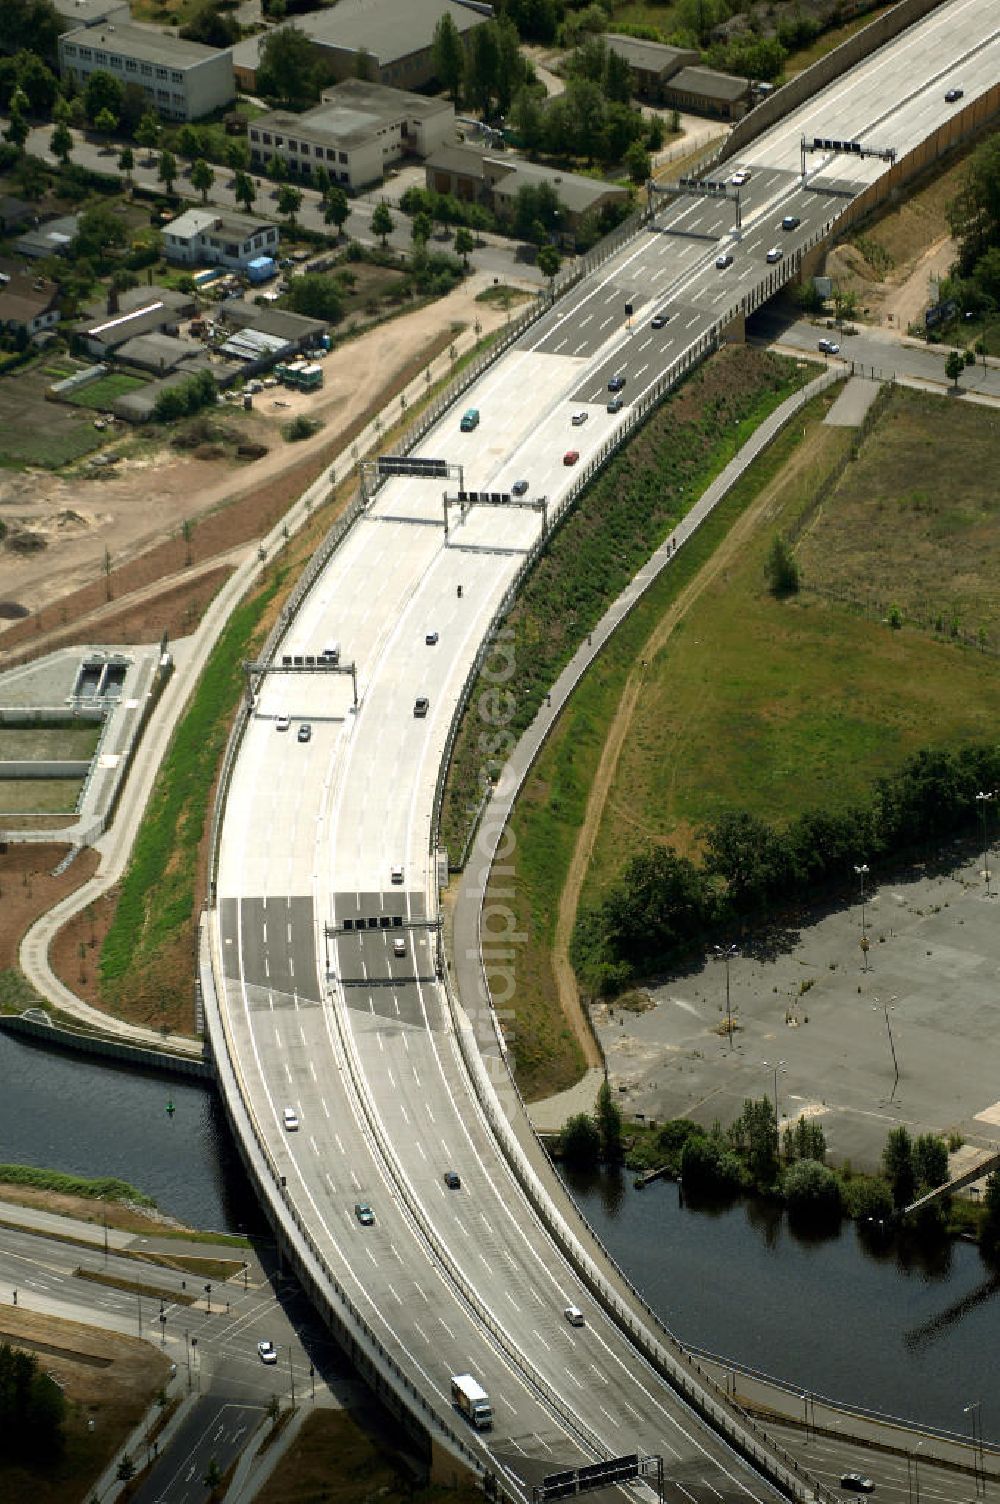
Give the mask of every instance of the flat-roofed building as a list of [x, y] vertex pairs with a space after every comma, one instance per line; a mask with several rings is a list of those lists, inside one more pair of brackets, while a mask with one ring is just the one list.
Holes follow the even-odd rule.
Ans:
[[[334, 6], [295, 17], [293, 24], [310, 39], [332, 82], [358, 77], [360, 67], [366, 67], [369, 80], [404, 89], [421, 88], [434, 78], [433, 43], [435, 30], [444, 14], [451, 18], [466, 49], [472, 33], [492, 17], [492, 7], [477, 0], [361, 0], [339, 0]], [[266, 39], [266, 33], [237, 44], [233, 52], [234, 66], [241, 88], [255, 90], [260, 47]]]
[[52, 0], [54, 10], [71, 28], [95, 26], [107, 21], [130, 21], [130, 11], [127, 0]]
[[452, 103], [352, 78], [324, 91], [320, 105], [300, 115], [278, 110], [254, 119], [247, 128], [252, 165], [259, 170], [277, 155], [298, 176], [309, 179], [321, 165], [333, 181], [356, 190], [382, 180], [386, 169], [407, 156], [425, 157], [456, 134]]
[[60, 73], [71, 76], [82, 89], [93, 72], [106, 71], [123, 84], [133, 83], [141, 87], [158, 113], [165, 119], [179, 121], [195, 120], [228, 104], [234, 98], [235, 88], [231, 49], [217, 49], [130, 23], [115, 21], [101, 25], [82, 26], [64, 33], [57, 39]]
[[700, 55], [696, 49], [684, 49], [623, 35], [609, 33], [604, 37], [608, 50], [623, 58], [629, 65], [631, 71], [634, 93], [654, 103], [662, 103], [664, 87], [669, 79], [686, 66], [698, 63]]
[[163, 233], [164, 254], [167, 260], [176, 264], [209, 266], [218, 265], [234, 270], [244, 270], [249, 262], [260, 255], [274, 255], [280, 242], [278, 225], [227, 210], [221, 211], [208, 207], [190, 209], [165, 225]]
[[713, 116], [730, 120], [740, 120], [750, 107], [751, 87], [749, 80], [702, 67], [684, 67], [664, 84], [662, 97], [665, 104], [696, 114]]
[[432, 155], [425, 164], [425, 181], [429, 189], [465, 200], [482, 202], [502, 216], [513, 213], [520, 188], [544, 183], [552, 188], [559, 200], [563, 214], [562, 228], [573, 232], [587, 215], [599, 215], [607, 207], [629, 204], [628, 188], [604, 180], [571, 173], [509, 156], [495, 156], [468, 146], [448, 147]]

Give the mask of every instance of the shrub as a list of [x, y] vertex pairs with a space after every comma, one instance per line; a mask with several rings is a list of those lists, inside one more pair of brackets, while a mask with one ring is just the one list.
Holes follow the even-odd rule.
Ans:
[[789, 1166], [782, 1178], [782, 1189], [791, 1219], [803, 1226], [828, 1226], [840, 1218], [842, 1210], [841, 1189], [837, 1178], [832, 1170], [813, 1159], [802, 1159]]
[[580, 1169], [595, 1169], [600, 1161], [601, 1149], [601, 1139], [599, 1130], [594, 1120], [589, 1114], [582, 1113], [568, 1119], [560, 1135], [559, 1144], [561, 1156], [568, 1165]]
[[893, 1216], [893, 1203], [891, 1191], [887, 1183], [879, 1177], [855, 1176], [844, 1187], [843, 1192], [847, 1211], [854, 1220], [860, 1223], [872, 1222], [889, 1223]]
[[684, 1193], [694, 1197], [725, 1197], [737, 1194], [741, 1186], [741, 1169], [736, 1157], [723, 1149], [719, 1143], [704, 1136], [690, 1136], [685, 1144], [681, 1156], [680, 1169]]

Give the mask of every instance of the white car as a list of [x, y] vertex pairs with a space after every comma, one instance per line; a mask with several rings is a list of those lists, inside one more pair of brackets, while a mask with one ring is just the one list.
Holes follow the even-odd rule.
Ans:
[[290, 717], [287, 713], [283, 713], [276, 716], [276, 729], [281, 732], [289, 731], [291, 722]]
[[784, 258], [784, 252], [779, 246], [774, 246], [767, 251], [766, 256], [766, 263], [771, 264], [777, 263]]
[[733, 173], [730, 179], [730, 183], [735, 186], [742, 186], [751, 179], [751, 171], [748, 169], [741, 169]]
[[573, 426], [581, 426], [587, 422], [590, 414], [585, 410], [581, 410], [573, 415], [571, 421]]
[[564, 1310], [564, 1317], [572, 1326], [583, 1326], [586, 1322], [582, 1311], [575, 1305], [568, 1305]]
[[299, 1118], [296, 1111], [290, 1107], [286, 1107], [283, 1112], [283, 1123], [286, 1130], [291, 1131], [296, 1131], [299, 1127]]
[[261, 1362], [267, 1365], [275, 1365], [277, 1362], [277, 1351], [273, 1343], [267, 1340], [263, 1340], [257, 1343], [258, 1354]]
[[821, 353], [835, 355], [840, 353], [840, 345], [836, 342], [822, 337], [818, 342], [818, 348]]
[[406, 954], [406, 943], [404, 937], [396, 937], [393, 942], [393, 952], [396, 957], [404, 957]]

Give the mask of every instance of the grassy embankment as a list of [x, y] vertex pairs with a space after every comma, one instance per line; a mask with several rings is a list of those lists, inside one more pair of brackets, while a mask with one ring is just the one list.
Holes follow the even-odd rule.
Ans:
[[[707, 563], [736, 520], [759, 496], [768, 518], [700, 593], [649, 667], [599, 824], [582, 897], [594, 899], [633, 853], [652, 838], [696, 852], [700, 824], [728, 808], [743, 807], [779, 823], [816, 804], [842, 807], [919, 746], [990, 736], [1000, 704], [1000, 667], [995, 656], [961, 649], [950, 635], [949, 602], [962, 601], [967, 620], [986, 627], [990, 643], [1000, 641], [1000, 617], [991, 566], [1000, 537], [1000, 515], [991, 482], [1000, 454], [988, 412], [901, 391], [815, 516], [809, 507], [825, 481], [843, 468], [852, 434], [822, 425], [822, 398], [771, 447], [634, 615], [584, 681], [535, 768], [514, 813], [517, 916], [529, 939], [518, 958], [517, 1051], [531, 1044], [524, 1084], [539, 1094], [565, 1082], [565, 1061], [550, 1039], [558, 1009], [549, 953], [556, 909], [598, 764], [624, 685], [666, 608]], [[763, 562], [776, 530], [796, 534], [805, 587], [793, 601], [776, 602], [766, 590]], [[905, 621], [901, 631], [888, 629], [868, 591], [884, 580]]]
[[[812, 373], [812, 369], [743, 347], [733, 347], [704, 365], [660, 408], [582, 498], [529, 579], [508, 623], [513, 633], [514, 677], [502, 687], [514, 697], [514, 714], [506, 729], [514, 738], [528, 725], [557, 673], [608, 606], [763, 418]], [[579, 1047], [558, 1011], [552, 1012], [545, 983], [559, 887], [551, 875], [564, 871], [578, 819], [562, 820], [563, 800], [579, 808], [589, 780], [587, 749], [596, 744], [594, 728], [582, 722], [563, 764], [563, 785], [550, 803], [543, 785], [528, 799], [533, 809], [548, 806], [537, 825], [530, 821], [516, 827], [518, 892], [531, 893], [519, 917], [532, 940], [516, 955], [516, 1021], [511, 1042], [522, 1090], [538, 1096], [568, 1084], [580, 1073]], [[478, 718], [478, 687], [462, 726], [448, 782], [444, 812], [445, 841], [454, 856], [462, 849], [469, 829], [469, 812], [479, 800], [484, 756], [480, 736], [496, 734]], [[674, 585], [686, 577], [693, 554], [687, 549], [668, 573]], [[622, 629], [635, 651], [631, 624]]]

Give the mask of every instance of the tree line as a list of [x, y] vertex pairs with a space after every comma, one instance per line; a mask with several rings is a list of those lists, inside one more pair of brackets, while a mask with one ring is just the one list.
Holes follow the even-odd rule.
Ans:
[[853, 891], [855, 863], [886, 866], [911, 855], [931, 855], [956, 836], [974, 830], [978, 812], [976, 793], [1000, 785], [1000, 746], [971, 745], [957, 751], [924, 749], [911, 756], [898, 771], [876, 781], [867, 800], [838, 811], [822, 808], [807, 811], [781, 828], [745, 810], [728, 812], [703, 832], [702, 857], [697, 863], [665, 843], [650, 846], [633, 857], [599, 901], [579, 910], [571, 943], [571, 958], [582, 983], [592, 992], [611, 995], [642, 976], [674, 966], [719, 937], [782, 911]]

